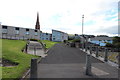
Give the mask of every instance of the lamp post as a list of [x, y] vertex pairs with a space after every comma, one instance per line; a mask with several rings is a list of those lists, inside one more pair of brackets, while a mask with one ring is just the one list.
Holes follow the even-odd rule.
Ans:
[[82, 15], [82, 34], [83, 36], [83, 32], [84, 20], [84, 15]]
[[82, 50], [84, 47], [84, 37], [83, 32], [84, 20], [84, 15], [82, 15]]

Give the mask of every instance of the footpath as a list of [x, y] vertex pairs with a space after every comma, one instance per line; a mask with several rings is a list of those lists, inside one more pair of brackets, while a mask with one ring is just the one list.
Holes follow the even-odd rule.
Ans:
[[27, 53], [30, 54], [37, 55], [38, 56], [45, 57], [46, 56], [45, 51], [42, 45], [43, 44], [38, 43], [40, 42], [34, 41], [30, 41], [27, 47]]
[[46, 57], [44, 59], [43, 57], [41, 61], [38, 65], [38, 75], [37, 75], [39, 79], [44, 79], [49, 78], [50, 80], [54, 79], [54, 80], [58, 79], [69, 80], [67, 79], [76, 80], [82, 80], [86, 79], [91, 80], [99, 80], [97, 79], [101, 80], [102, 79], [107, 80], [111, 79], [109, 80], [117, 80], [118, 76], [118, 69], [115, 67], [109, 65], [93, 57], [91, 58], [92, 66], [92, 74], [93, 75], [89, 76], [85, 74], [86, 64], [86, 53], [81, 50], [77, 48], [73, 48], [68, 46], [61, 43], [59, 44], [57, 44], [51, 48], [48, 52]]

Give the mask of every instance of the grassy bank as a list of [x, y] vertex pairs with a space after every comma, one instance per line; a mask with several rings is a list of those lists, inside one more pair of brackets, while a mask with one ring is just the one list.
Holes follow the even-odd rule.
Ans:
[[12, 80], [16, 78], [20, 78], [23, 74], [30, 66], [30, 64], [31, 58], [38, 57], [36, 56], [35, 56], [21, 52], [21, 49], [25, 46], [26, 42], [27, 41], [17, 40], [10, 40], [4, 39], [0, 39], [1, 40], [2, 40], [2, 58], [3, 58], [12, 62], [17, 63], [18, 63], [18, 65], [13, 67], [2, 67], [2, 77], [5, 78], [9, 78], [9, 80], [11, 79]]
[[41, 42], [46, 44], [46, 47], [47, 49], [52, 47], [53, 46], [57, 43], [59, 42], [55, 42], [47, 40], [41, 40]]

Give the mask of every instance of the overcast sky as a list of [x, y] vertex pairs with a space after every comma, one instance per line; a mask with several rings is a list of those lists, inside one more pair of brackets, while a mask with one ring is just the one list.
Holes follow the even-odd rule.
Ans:
[[99, 34], [106, 35], [116, 35], [118, 32], [118, 1], [120, 0], [0, 0], [0, 23], [1, 21], [2, 25], [6, 25], [19, 27], [32, 28], [34, 29], [35, 27], [36, 20], [37, 16], [37, 12], [39, 12], [39, 17], [41, 29], [44, 33], [45, 32], [51, 33], [51, 30], [54, 29], [69, 33], [70, 34], [82, 34], [82, 17], [83, 13], [85, 15], [84, 22], [84, 34], [88, 34], [99, 35]]

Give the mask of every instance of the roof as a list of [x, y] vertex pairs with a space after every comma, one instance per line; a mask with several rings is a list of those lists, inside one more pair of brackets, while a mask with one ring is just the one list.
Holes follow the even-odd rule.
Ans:
[[67, 34], [67, 33], [57, 30], [52, 29], [52, 31], [54, 31]]
[[90, 40], [98, 40], [96, 41], [101, 40], [112, 40], [112, 37], [93, 37], [95, 38], [90, 38]]

